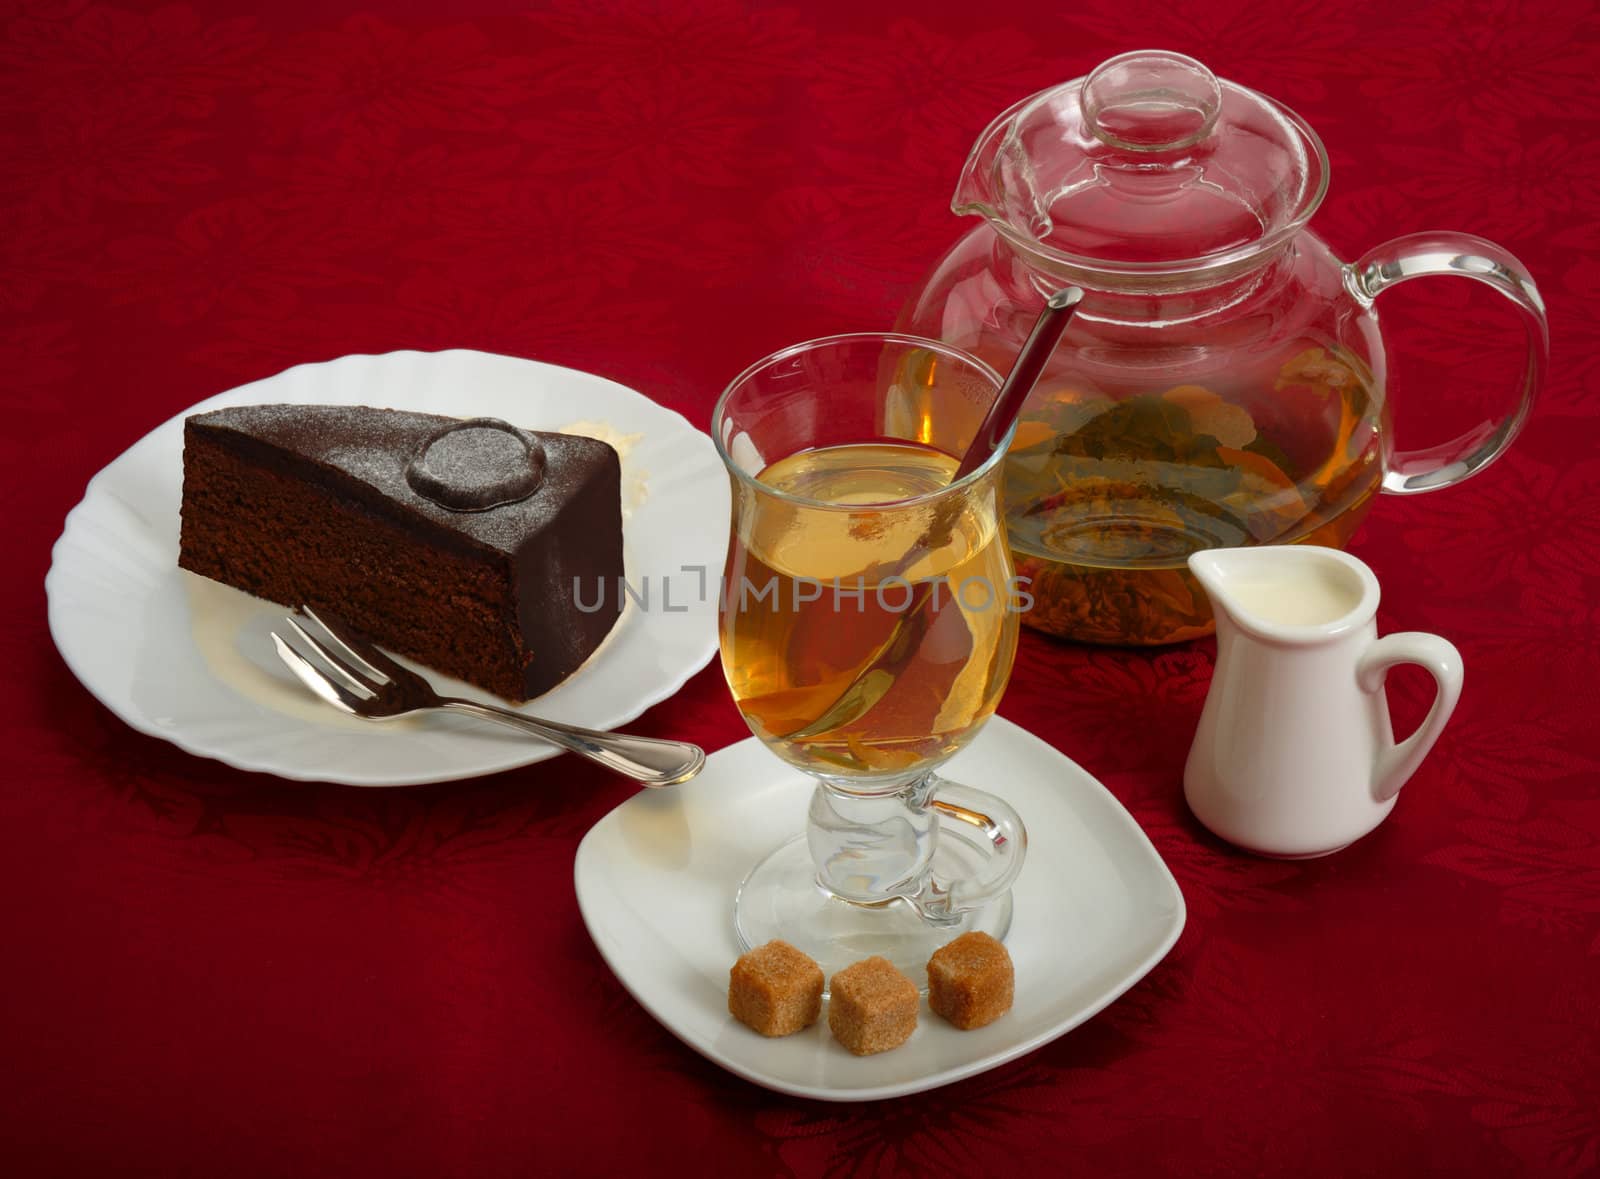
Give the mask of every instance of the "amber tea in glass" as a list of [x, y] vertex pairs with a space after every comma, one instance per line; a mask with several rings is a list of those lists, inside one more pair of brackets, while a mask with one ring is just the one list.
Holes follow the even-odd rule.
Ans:
[[[728, 591], [742, 599], [722, 614], [721, 645], [732, 693], [753, 729], [788, 761], [816, 772], [890, 776], [955, 753], [994, 709], [1006, 682], [1016, 641], [1016, 599], [1003, 534], [991, 497], [980, 497], [929, 545], [932, 510], [874, 506], [925, 496], [948, 485], [958, 460], [921, 443], [898, 442], [829, 446], [780, 459], [756, 476], [765, 487], [827, 507], [795, 506], [747, 516], [729, 568]], [[873, 677], [875, 660], [883, 683], [881, 699], [857, 716], [840, 713], [840, 723], [823, 727], [815, 723], [861, 679]], [[905, 648], [897, 662], [881, 657], [892, 642]]]

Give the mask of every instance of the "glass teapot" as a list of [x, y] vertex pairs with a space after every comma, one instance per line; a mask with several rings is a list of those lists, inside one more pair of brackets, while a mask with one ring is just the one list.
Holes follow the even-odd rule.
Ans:
[[[1344, 547], [1379, 491], [1411, 494], [1457, 483], [1501, 454], [1523, 424], [1543, 376], [1549, 341], [1542, 301], [1526, 269], [1507, 251], [1473, 235], [1439, 232], [1400, 237], [1345, 265], [1306, 225], [1325, 193], [1330, 165], [1316, 133], [1293, 112], [1177, 53], [1143, 51], [1112, 58], [1087, 75], [1021, 101], [991, 123], [969, 155], [952, 207], [985, 218], [945, 255], [898, 321], [902, 330], [955, 344], [1006, 372], [1050, 293], [1071, 283], [1087, 295], [1023, 412], [1007, 461], [1006, 492], [1010, 545], [1036, 601], [1024, 620], [1048, 632], [1094, 643], [1156, 644], [1190, 639], [1211, 630], [1210, 605], [1185, 563], [1198, 549], [1304, 542]], [[1452, 441], [1417, 451], [1395, 450], [1386, 400], [1384, 352], [1373, 303], [1385, 289], [1421, 275], [1456, 275], [1489, 284], [1520, 308], [1528, 331], [1527, 362], [1515, 408]]]

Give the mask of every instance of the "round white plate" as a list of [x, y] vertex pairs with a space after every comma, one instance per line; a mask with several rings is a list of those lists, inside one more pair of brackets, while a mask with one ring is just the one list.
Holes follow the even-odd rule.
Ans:
[[[292, 778], [384, 787], [465, 778], [544, 760], [560, 751], [504, 728], [440, 715], [379, 725], [344, 716], [311, 697], [277, 661], [267, 636], [284, 610], [177, 569], [183, 417], [224, 406], [266, 403], [358, 404], [459, 416], [494, 416], [534, 429], [594, 433], [617, 445], [622, 457], [626, 578], [637, 594], [602, 647], [568, 680], [523, 708], [533, 714], [604, 730], [624, 724], [676, 692], [716, 651], [716, 592], [726, 545], [729, 488], [711, 440], [683, 418], [634, 391], [597, 376], [523, 359], [460, 350], [360, 355], [299, 367], [203, 401], [153, 430], [89, 481], [83, 501], [69, 513], [46, 579], [50, 631], [66, 663], [90, 692], [133, 728], [233, 766]], [[483, 693], [431, 673], [441, 690], [489, 700]]]
[[728, 972], [740, 951], [733, 923], [734, 894], [741, 880], [758, 859], [803, 829], [814, 783], [752, 738], [716, 752], [696, 779], [669, 791], [641, 791], [602, 818], [581, 841], [575, 861], [575, 886], [581, 914], [603, 959], [635, 999], [689, 1047], [741, 1077], [778, 1092], [827, 1101], [870, 1101], [920, 1092], [986, 1071], [1040, 1047], [1084, 1022], [1119, 997], [1166, 955], [1185, 926], [1185, 902], [1173, 876], [1136, 821], [1098, 781], [1050, 745], [998, 716], [940, 773], [1001, 794], [1021, 815], [1029, 833], [1026, 860], [1013, 890], [1014, 917], [1005, 941], [1016, 968], [1013, 1010], [983, 1028], [960, 1032], [921, 1004], [918, 1027], [905, 1045], [874, 1056], [854, 1057], [830, 1036], [826, 1018], [792, 1036], [768, 1040], [733, 1019], [727, 1011]]

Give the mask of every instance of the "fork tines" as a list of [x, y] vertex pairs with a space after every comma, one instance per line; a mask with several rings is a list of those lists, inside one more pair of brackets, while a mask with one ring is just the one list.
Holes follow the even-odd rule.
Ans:
[[[390, 677], [384, 669], [374, 665], [373, 656], [386, 663], [388, 658], [346, 631], [342, 633], [306, 606], [298, 618], [291, 615], [285, 621], [300, 643], [275, 630], [271, 636], [281, 659], [307, 687], [329, 703], [348, 712], [357, 712], [357, 704], [374, 698]], [[301, 623], [301, 617], [310, 623], [317, 633]]]

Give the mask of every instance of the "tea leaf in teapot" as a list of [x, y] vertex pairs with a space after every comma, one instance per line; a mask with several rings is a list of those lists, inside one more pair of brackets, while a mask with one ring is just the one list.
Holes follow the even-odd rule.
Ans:
[[1294, 489], [1295, 484], [1276, 462], [1252, 449], [1234, 449], [1230, 447], [1220, 447], [1217, 453], [1219, 458], [1243, 476], [1248, 475], [1264, 489]]
[[1187, 568], [1143, 569], [1132, 579], [1126, 570], [1069, 564], [1020, 555], [1017, 566], [1019, 575], [1030, 578], [1035, 605], [1029, 616], [1030, 625], [1058, 634], [1069, 634], [1082, 641], [1133, 645], [1171, 642], [1200, 636], [1210, 630], [1210, 605]]
[[1024, 420], [1018, 423], [1009, 451], [1009, 457], [1013, 460], [1026, 455], [1027, 451], [1044, 448], [1048, 444], [1052, 443], [1057, 434], [1057, 430], [1047, 423], [1039, 420]]
[[1258, 435], [1247, 447], [1243, 448], [1243, 452], [1256, 456], [1277, 470], [1283, 479], [1291, 481], [1288, 472], [1291, 467], [1291, 460], [1285, 451], [1263, 433]]
[[1156, 618], [1167, 616], [1185, 617], [1204, 611], [1203, 603], [1208, 603], [1192, 577], [1186, 571], [1173, 570], [1158, 570], [1145, 581], [1151, 617]]
[[1228, 461], [1237, 481], [1236, 487], [1221, 498], [1221, 502], [1231, 509], [1246, 525], [1253, 540], [1264, 543], [1279, 539], [1303, 524], [1309, 509], [1297, 486], [1277, 465], [1255, 453], [1225, 448], [1218, 453]]
[[1102, 395], [1067, 386], [1059, 386], [1041, 392], [1036, 390], [1025, 409], [1023, 419], [1019, 422], [1011, 450], [1012, 459], [1039, 453], [1053, 453], [1058, 436], [1074, 434], [1099, 415], [1115, 408], [1117, 403]]
[[1331, 395], [1343, 395], [1362, 383], [1359, 376], [1339, 357], [1332, 356], [1322, 347], [1311, 347], [1293, 356], [1282, 366], [1274, 387], [1280, 390], [1291, 385], [1301, 385], [1310, 388], [1320, 397], [1325, 399]]
[[1094, 458], [1130, 458], [1190, 462], [1197, 452], [1215, 448], [1217, 440], [1196, 435], [1189, 413], [1182, 406], [1152, 395], [1141, 395], [1113, 405], [1090, 420], [1073, 433], [1060, 437], [1055, 447], [1058, 454]]
[[1242, 448], [1249, 445], [1257, 436], [1256, 425], [1249, 412], [1241, 406], [1226, 401], [1215, 393], [1201, 386], [1193, 385], [1180, 385], [1161, 394], [1163, 400], [1182, 407], [1188, 412], [1195, 433], [1213, 436], [1223, 447]]

